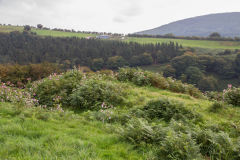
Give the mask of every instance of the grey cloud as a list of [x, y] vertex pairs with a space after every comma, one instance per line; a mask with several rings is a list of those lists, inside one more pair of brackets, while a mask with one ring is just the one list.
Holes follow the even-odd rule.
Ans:
[[117, 17], [117, 16], [113, 18], [113, 21], [119, 23], [125, 23], [127, 21], [123, 20], [125, 19], [121, 17]]
[[[0, 7], [2, 7], [3, 9], [3, 7], [7, 8], [7, 7], [15, 9], [20, 9], [20, 7], [23, 7], [22, 9], [26, 8], [24, 7], [30, 8], [48, 8], [56, 4], [56, 1], [52, 0], [0, 0]], [[65, 0], [58, 0], [57, 2], [58, 4], [62, 2], [63, 1]], [[18, 8], [13, 8], [16, 7]]]
[[143, 11], [143, 9], [139, 6], [135, 5], [133, 6], [129, 6], [131, 7], [122, 10], [121, 13], [121, 14], [125, 16], [132, 17], [140, 15]]
[[142, 0], [138, 0], [137, 2], [137, 0], [125, 1], [125, 4], [124, 1], [119, 1], [117, 0], [114, 2], [118, 1], [119, 6], [117, 8], [118, 12], [117, 10], [115, 17], [113, 18], [113, 22], [121, 23], [125, 23], [129, 21], [133, 18], [139, 16], [143, 13], [143, 9], [141, 5]]

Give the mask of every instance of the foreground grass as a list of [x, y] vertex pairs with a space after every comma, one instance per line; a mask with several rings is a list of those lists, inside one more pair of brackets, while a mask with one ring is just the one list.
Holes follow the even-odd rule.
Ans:
[[5, 103], [0, 103], [0, 159], [22, 159], [26, 160], [35, 159], [89, 159], [95, 160], [99, 159], [113, 159], [117, 160], [122, 159], [145, 159], [144, 156], [134, 151], [131, 145], [121, 141], [117, 135], [110, 132], [110, 129], [104, 124], [100, 122], [87, 122], [82, 116], [70, 113], [58, 113], [36, 108], [19, 108], [11, 104]]

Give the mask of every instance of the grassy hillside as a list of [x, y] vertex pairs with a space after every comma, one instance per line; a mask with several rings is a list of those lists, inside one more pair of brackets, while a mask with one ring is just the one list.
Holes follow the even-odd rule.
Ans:
[[137, 33], [139, 34], [156, 35], [163, 35], [171, 33], [177, 36], [195, 36], [206, 37], [210, 35], [211, 33], [216, 32], [220, 33], [223, 37], [235, 37], [240, 36], [240, 30], [238, 26], [240, 25], [240, 22], [238, 18], [240, 14], [239, 12], [234, 12], [232, 13], [224, 13], [210, 14], [201, 16], [193, 17], [173, 22], [153, 29], [147, 30], [140, 32]]
[[[97, 159], [110, 160], [127, 159], [131, 160], [146, 159], [163, 159], [167, 160], [176, 159], [182, 160], [203, 159], [219, 159], [234, 160], [240, 157], [239, 153], [240, 145], [237, 137], [240, 137], [239, 119], [240, 109], [226, 104], [215, 107], [214, 102], [206, 100], [197, 90], [188, 85], [177, 82], [171, 79], [165, 79], [159, 75], [141, 71], [142, 70], [121, 69], [119, 73], [115, 74], [111, 72], [104, 72], [96, 74], [84, 74], [75, 70], [59, 75], [52, 75], [46, 79], [28, 84], [29, 90], [21, 90], [10, 88], [3, 84], [1, 86], [0, 99], [7, 102], [0, 102], [0, 159], [7, 159]], [[36, 102], [37, 99], [41, 106], [34, 107], [32, 102]], [[28, 91], [35, 99], [28, 97]], [[19, 101], [17, 96], [24, 96]], [[177, 93], [175, 92], [185, 92], [185, 94]], [[155, 118], [151, 118], [147, 116], [155, 116]], [[194, 98], [192, 95], [200, 98]], [[145, 78], [141, 76], [145, 74]]]
[[[78, 37], [80, 38], [92, 36], [96, 36], [95, 34], [79, 33], [65, 32], [61, 31], [45, 30], [43, 28], [43, 30], [32, 28], [32, 30], [31, 31], [36, 33], [37, 35], [44, 36], [61, 37]], [[11, 26], [0, 26], [0, 32], [4, 32], [8, 33], [14, 31], [23, 31], [23, 27]]]
[[[157, 38], [140, 38], [128, 37], [123, 41], [130, 42], [135, 42], [144, 44], [147, 43], [151, 43], [176, 42], [186, 47], [200, 48], [200, 50], [206, 48], [208, 50], [204, 52], [215, 52], [224, 49], [240, 49], [240, 42], [222, 41], [217, 41], [197, 40], [191, 40], [177, 39]], [[60, 31], [44, 30], [34, 29], [33, 27], [32, 32], [34, 32], [38, 34], [36, 35], [44, 36], [63, 37], [78, 37], [83, 38], [81, 37], [97, 36], [93, 34], [79, 33], [64, 32]], [[6, 32], [19, 31], [23, 31], [23, 27], [11, 26], [0, 26], [0, 32]]]

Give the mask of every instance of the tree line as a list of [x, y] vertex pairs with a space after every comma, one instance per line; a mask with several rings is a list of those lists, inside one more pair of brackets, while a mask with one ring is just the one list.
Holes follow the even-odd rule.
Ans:
[[202, 40], [219, 41], [240, 41], [240, 37], [233, 37], [235, 38], [227, 37], [222, 37], [218, 32], [214, 32], [212, 33], [207, 37], [191, 36], [175, 36], [175, 35], [171, 33], [163, 35], [156, 35], [140, 34], [128, 34], [129, 37], [146, 38], [165, 38], [178, 39], [195, 40]]

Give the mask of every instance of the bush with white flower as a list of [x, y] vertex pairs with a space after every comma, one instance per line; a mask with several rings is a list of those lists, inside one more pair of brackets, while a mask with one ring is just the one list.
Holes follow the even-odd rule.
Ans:
[[233, 86], [230, 84], [228, 86], [228, 89], [225, 89], [223, 92], [223, 99], [226, 103], [236, 106], [240, 106], [240, 88], [231, 87]]

